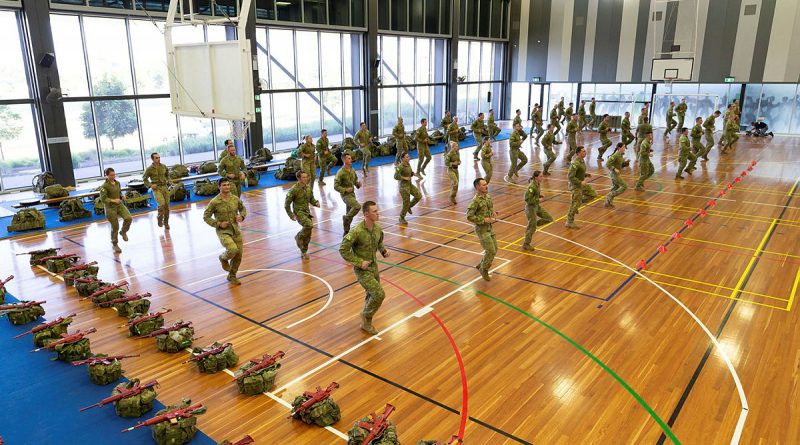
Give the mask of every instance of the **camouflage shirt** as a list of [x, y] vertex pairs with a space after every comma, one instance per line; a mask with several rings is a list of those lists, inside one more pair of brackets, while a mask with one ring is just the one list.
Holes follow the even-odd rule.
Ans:
[[481, 151], [481, 159], [485, 161], [490, 161], [492, 157], [493, 153], [491, 145], [483, 145]]
[[593, 100], [590, 104], [589, 108], [590, 114], [595, 114], [596, 108], [596, 102], [594, 101]]
[[575, 121], [571, 120], [570, 120], [568, 124], [567, 123], [566, 132], [571, 136], [575, 136], [578, 130], [578, 125]]
[[394, 127], [392, 131], [392, 135], [394, 136], [396, 140], [401, 140], [405, 138], [405, 132], [404, 125], [401, 123], [397, 123]]
[[550, 117], [551, 121], [557, 121], [558, 119], [558, 112], [556, 108], [554, 108], [551, 110]]
[[608, 159], [606, 162], [606, 167], [610, 170], [617, 172], [621, 170], [624, 162], [624, 158], [622, 152], [616, 150]]
[[711, 131], [713, 132], [715, 128], [715, 120], [716, 118], [714, 114], [712, 114], [704, 121], [703, 126], [707, 131]]
[[238, 182], [240, 181], [242, 171], [245, 170], [245, 165], [243, 160], [237, 156], [228, 154], [221, 159], [218, 168], [218, 174], [222, 177], [227, 177], [228, 174], [233, 174], [234, 178], [229, 178], [231, 181]]
[[[394, 179], [400, 181], [401, 185], [410, 183], [410, 178], [413, 176], [413, 170], [409, 164], [402, 162], [395, 169]], [[409, 179], [402, 179], [405, 177]]]
[[309, 205], [319, 205], [319, 202], [315, 198], [313, 192], [313, 188], [307, 184], [303, 186], [298, 182], [293, 185], [287, 193], [285, 200], [285, 210], [290, 217], [302, 212], [303, 213], [310, 214]]
[[356, 134], [354, 138], [355, 142], [361, 147], [363, 147], [369, 144], [371, 140], [371, 133], [367, 130], [359, 130]]
[[303, 161], [314, 161], [315, 153], [315, 146], [309, 143], [305, 143], [300, 146], [298, 150], [298, 154]]
[[471, 131], [472, 129], [473, 134], [481, 134], [485, 133], [485, 129], [483, 120], [479, 118], [474, 120], [471, 126]]
[[648, 123], [641, 123], [637, 128], [637, 133], [644, 137], [648, 132], [652, 132], [652, 125]]
[[336, 174], [334, 182], [334, 189], [342, 195], [350, 193], [354, 193], [354, 191], [346, 191], [350, 188], [360, 188], [361, 184], [358, 180], [356, 172], [353, 168], [348, 169], [343, 167]]
[[445, 163], [446, 167], [454, 170], [458, 170], [458, 166], [460, 163], [460, 154], [458, 151], [454, 152], [450, 150], [445, 157]]
[[418, 148], [425, 147], [423, 148], [428, 148], [430, 141], [431, 143], [427, 130], [426, 126], [420, 126], [415, 133], [415, 139]]
[[637, 125], [640, 126], [643, 124], [645, 116], [646, 117], [647, 117], [647, 113], [643, 113], [638, 116], [638, 118]]
[[511, 135], [509, 141], [510, 149], [513, 150], [519, 150], [522, 143], [521, 135], [517, 132], [519, 131], [514, 130]]
[[489, 218], [493, 216], [494, 213], [492, 199], [488, 194], [484, 195], [476, 194], [468, 207], [466, 215], [468, 220], [477, 226], [485, 226], [490, 224], [484, 222], [485, 218]]
[[451, 122], [447, 128], [447, 131], [450, 141], [458, 141], [458, 138], [460, 130], [456, 122]]
[[687, 108], [688, 108], [686, 104], [682, 102], [675, 108], [676, 111], [679, 116], [685, 116], [686, 111], [687, 113]]
[[690, 146], [688, 137], [684, 135], [681, 135], [680, 140], [680, 156], [683, 157], [688, 155], [690, 151]]
[[621, 124], [621, 128], [623, 132], [630, 132], [631, 130], [631, 124], [629, 118], [625, 117], [622, 121]]
[[671, 104], [666, 111], [667, 119], [669, 119], [675, 116], [674, 109], [674, 108]]
[[601, 136], [606, 137], [609, 131], [609, 127], [606, 121], [601, 122], [601, 123], [598, 128], [598, 132]]
[[564, 114], [564, 108], [565, 104], [563, 99], [559, 101], [557, 105], [558, 111], [560, 114]]
[[586, 114], [585, 106], [584, 104], [580, 104], [578, 108], [578, 112], [579, 116], [585, 116]]
[[566, 115], [571, 117], [574, 113], [573, 106], [572, 108], [571, 106], [566, 109], [565, 114]]
[[[246, 216], [246, 210], [241, 200], [231, 193], [226, 199], [220, 193], [210, 201], [203, 214], [204, 220], [207, 224], [215, 228], [218, 232], [235, 234], [240, 232], [239, 228], [239, 224], [236, 220], [237, 215], [241, 216], [243, 220]], [[228, 222], [229, 224], [226, 228], [222, 228], [218, 225], [222, 222]]]
[[513, 125], [520, 124], [521, 126], [522, 122], [521, 117], [519, 116], [515, 116], [515, 118], [513, 120]]
[[99, 187], [100, 198], [100, 202], [102, 202], [104, 206], [118, 206], [123, 205], [120, 203], [115, 203], [109, 200], [114, 199], [121, 199], [121, 184], [115, 179], [112, 183], [107, 180]]
[[169, 174], [169, 170], [167, 166], [163, 164], [156, 165], [152, 163], [145, 171], [143, 175], [143, 182], [146, 187], [151, 187], [151, 183], [160, 186], [167, 186], [170, 181]]
[[586, 176], [586, 165], [583, 159], [579, 157], [575, 157], [571, 163], [568, 173], [569, 187], [574, 188], [581, 187], [584, 180]]
[[316, 144], [316, 150], [318, 155], [320, 156], [324, 156], [328, 154], [329, 152], [329, 139], [320, 137], [317, 141]]
[[535, 180], [530, 181], [529, 185], [526, 191], [524, 199], [525, 199], [526, 205], [531, 206], [535, 208], [539, 206], [540, 198], [540, 187], [538, 182], [534, 179]]
[[647, 160], [648, 161], [650, 160], [651, 152], [651, 145], [649, 141], [646, 138], [642, 141], [639, 152], [639, 156], [641, 161]]
[[703, 129], [702, 129], [701, 125], [697, 124], [692, 128], [691, 133], [691, 138], [695, 141], [699, 141], [703, 133]]
[[372, 229], [368, 228], [363, 220], [350, 230], [343, 239], [340, 246], [339, 252], [343, 259], [350, 263], [356, 268], [360, 268], [363, 261], [368, 261], [371, 265], [377, 262], [376, 251], [380, 251], [384, 257], [387, 252], [383, 244], [383, 232], [379, 225], [375, 223]]
[[553, 143], [555, 138], [554, 134], [547, 130], [542, 138], [542, 143], [544, 147], [552, 148]]
[[446, 129], [453, 121], [451, 116], [444, 116], [441, 121], [439, 126]]

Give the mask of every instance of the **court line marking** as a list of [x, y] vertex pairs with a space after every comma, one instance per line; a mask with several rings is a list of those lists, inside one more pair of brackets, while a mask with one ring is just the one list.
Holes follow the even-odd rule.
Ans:
[[[620, 201], [630, 205], [675, 211], [692, 214], [697, 213], [699, 207], [686, 206], [675, 204], [662, 203], [649, 201], [626, 198], [616, 198]], [[770, 216], [755, 215], [737, 212], [730, 212], [715, 210], [708, 210], [708, 215], [731, 219], [742, 220], [750, 222], [756, 222], [769, 224], [774, 218]], [[781, 219], [782, 224], [791, 227], [800, 227], [800, 220]]]
[[765, 247], [766, 243], [774, 232], [778, 219], [773, 219], [769, 227], [765, 232], [765, 233], [751, 257], [750, 260], [745, 268], [731, 294], [732, 299], [737, 293], [741, 292], [743, 284], [752, 271], [757, 260], [763, 253], [763, 248]]
[[789, 299], [786, 309], [787, 312], [790, 312], [795, 297], [798, 289], [798, 285], [800, 284], [800, 267], [798, 267], [798, 268]]

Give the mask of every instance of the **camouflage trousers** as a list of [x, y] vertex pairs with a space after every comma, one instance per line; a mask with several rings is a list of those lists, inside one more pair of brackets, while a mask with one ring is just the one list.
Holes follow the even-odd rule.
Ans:
[[221, 244], [225, 250], [221, 258], [230, 261], [229, 275], [235, 276], [237, 272], [242, 259], [243, 249], [243, 239], [240, 231], [238, 230], [223, 229], [217, 231], [217, 235]]
[[159, 223], [163, 223], [168, 222], [169, 216], [169, 208], [170, 196], [168, 187], [165, 185], [161, 185], [152, 190], [152, 192], [157, 204], [157, 218]]
[[[543, 127], [541, 123], [537, 123], [536, 125], [535, 123], [535, 131], [537, 135], [535, 142], [538, 145], [542, 136], [544, 135], [544, 131]], [[532, 126], [531, 133], [532, 131], [533, 133], [534, 129]]]
[[570, 161], [572, 158], [577, 152], [577, 145], [576, 134], [574, 133], [570, 133], [572, 134], [568, 134], [567, 138], [568, 146], [569, 150], [567, 156], [567, 161]]
[[544, 152], [547, 158], [543, 166], [543, 172], [549, 173], [549, 169], [555, 161], [557, 157], [555, 153], [552, 148], [552, 145], [544, 147]]
[[295, 235], [295, 239], [297, 246], [300, 250], [303, 253], [307, 252], [308, 246], [311, 238], [312, 230], [312, 219], [310, 213], [301, 211], [295, 214], [296, 220], [302, 227], [300, 231]]
[[714, 136], [714, 132], [710, 130], [705, 130], [704, 134], [705, 136], [706, 145], [705, 150], [702, 156], [703, 158], [707, 158], [708, 155], [715, 144]]
[[612, 145], [612, 141], [609, 139], [607, 135], [603, 135], [602, 133], [600, 139], [601, 143], [601, 147], [599, 147], [598, 152], [598, 158], [602, 158], [607, 149]]
[[517, 148], [518, 149], [510, 149], [509, 153], [511, 164], [509, 168], [508, 175], [510, 181], [512, 176], [517, 174], [527, 163], [528, 159], [525, 155], [521, 150]]
[[459, 183], [459, 174], [457, 168], [448, 168], [448, 175], [450, 180], [451, 188], [450, 197], [451, 201], [455, 201], [457, 195]]
[[361, 205], [356, 198], [354, 193], [349, 193], [340, 194], [344, 202], [346, 207], [346, 213], [343, 218], [345, 225], [344, 229], [345, 233], [349, 232], [349, 226], [353, 219], [358, 213], [361, 209]]
[[309, 183], [312, 185], [316, 177], [316, 161], [313, 157], [310, 159], [303, 159], [301, 163], [301, 167], [302, 171], [305, 171], [308, 175]]
[[484, 255], [478, 267], [482, 270], [488, 271], [490, 268], [497, 252], [497, 245], [496, 236], [491, 225], [492, 224], [475, 225], [475, 232], [480, 241], [481, 246], [484, 250]]
[[689, 152], [685, 154], [681, 153], [679, 157], [679, 165], [678, 169], [676, 173], [676, 177], [681, 175], [682, 172], [687, 171], [694, 170], [697, 158], [693, 153]]
[[654, 173], [654, 166], [652, 162], [649, 158], [640, 160], [640, 174], [638, 180], [636, 184], [636, 188], [643, 188], [645, 180], [649, 179]]
[[678, 131], [681, 131], [684, 125], [685, 119], [685, 115], [680, 115], [679, 113], [678, 117], [678, 121], [677, 126]]
[[[119, 204], [115, 205], [105, 205], [105, 214], [107, 219], [111, 225], [111, 238], [112, 244], [116, 245], [118, 242], [118, 233], [126, 234], [129, 229], [132, 221], [130, 213], [126, 206], [123, 204]], [[121, 217], [124, 222], [120, 231], [119, 220]]]
[[589, 123], [590, 129], [593, 129], [597, 123], [597, 116], [595, 113], [591, 113], [590, 115], [590, 119]]
[[382, 304], [385, 298], [385, 294], [380, 282], [378, 266], [376, 263], [372, 263], [366, 270], [359, 267], [354, 267], [355, 274], [359, 283], [366, 291], [364, 307], [362, 313], [366, 319], [371, 320]]
[[395, 146], [396, 144], [396, 155], [395, 164], [399, 164], [404, 154], [409, 152], [409, 149], [407, 145], [407, 142], [404, 137], [401, 141], [396, 139]]
[[535, 232], [537, 227], [554, 221], [552, 217], [541, 205], [531, 205], [527, 204], [525, 210], [528, 222], [525, 233], [525, 237], [522, 245], [530, 245], [533, 235]]
[[561, 127], [557, 119], [555, 119], [550, 122], [554, 127], [554, 134], [557, 134], [561, 131]]
[[336, 164], [336, 157], [330, 153], [326, 155], [318, 155], [319, 176], [319, 181], [321, 182], [324, 176], [330, 175], [330, 171]]
[[483, 177], [486, 182], [489, 183], [492, 177], [493, 171], [493, 167], [490, 159], [483, 159], [481, 162], [482, 167], [484, 171], [484, 175]]
[[366, 174], [368, 173], [369, 163], [371, 159], [371, 154], [370, 145], [372, 144], [368, 144], [367, 146], [359, 148], [362, 154], [362, 163], [363, 161], [362, 167], [362, 171]]
[[[402, 181], [400, 187], [400, 193], [402, 200], [402, 207], [399, 218], [404, 219], [405, 215], [410, 212], [413, 207], [421, 200], [421, 194], [418, 188], [410, 182]], [[413, 195], [413, 201], [411, 198]]]
[[577, 188], [570, 183], [569, 189], [571, 193], [571, 202], [567, 217], [567, 223], [574, 223], [575, 215], [579, 213], [579, 208], [584, 202], [597, 197], [596, 191], [588, 184], [583, 184]]
[[668, 116], [667, 119], [667, 126], [665, 132], [667, 134], [669, 134], [677, 125], [677, 123], [672, 116]]
[[626, 183], [617, 172], [612, 170], [610, 171], [610, 175], [612, 182], [612, 188], [608, 193], [606, 198], [606, 202], [613, 205], [613, 199], [627, 190], [627, 185]]
[[418, 145], [418, 157], [417, 168], [416, 172], [419, 176], [420, 172], [424, 173], [427, 166], [430, 162], [432, 158], [430, 148], [426, 145]]
[[701, 143], [701, 139], [699, 138], [692, 138], [691, 141], [692, 153], [698, 158], [703, 156], [705, 152], [705, 146]]
[[634, 135], [628, 130], [623, 130], [621, 138], [621, 142], [627, 147], [630, 143], [634, 141], [635, 139]]
[[242, 182], [238, 180], [229, 180], [231, 194], [241, 198]]
[[726, 131], [723, 136], [724, 142], [722, 149], [722, 153], [726, 153], [739, 139], [738, 133], [734, 131]]
[[579, 113], [579, 119], [578, 117], [579, 125], [580, 129], [582, 130], [587, 126], [588, 122], [585, 114], [581, 115]]
[[645, 138], [645, 135], [637, 133], [636, 138], [636, 142], [634, 146], [634, 150], [636, 155], [636, 160], [640, 159], [639, 149], [641, 145]]

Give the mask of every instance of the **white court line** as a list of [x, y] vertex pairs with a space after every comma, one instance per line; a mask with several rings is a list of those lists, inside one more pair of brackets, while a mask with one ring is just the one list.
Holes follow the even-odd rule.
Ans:
[[[279, 393], [302, 380], [307, 378], [312, 375], [336, 362], [370, 342], [378, 339], [380, 335], [387, 333], [413, 318], [418, 318], [419, 311], [425, 309], [443, 301], [470, 286], [477, 281], [483, 278], [479, 276], [451, 291], [420, 309], [408, 315], [397, 321], [388, 327], [383, 329], [376, 334], [360, 342], [309, 371], [282, 386], [274, 391], [274, 393]], [[505, 262], [489, 271], [492, 272], [510, 263], [512, 260], [505, 260]]]
[[287, 329], [295, 326], [315, 317], [322, 312], [329, 306], [333, 299], [334, 291], [329, 282], [318, 276], [307, 272], [288, 269], [274, 268], [267, 269], [251, 269], [239, 271], [240, 273], [259, 271], [267, 271], [288, 272], [306, 275], [314, 278], [322, 282], [328, 288], [329, 294], [328, 298], [324, 305], [318, 310], [312, 314], [298, 321], [286, 326]]
[[[742, 407], [736, 427], [730, 443], [734, 445], [739, 443], [748, 412], [749, 408], [745, 393], [740, 379], [728, 355], [708, 328], [695, 314], [678, 299], [668, 291], [648, 277], [624, 263], [612, 257], [583, 244], [543, 230], [538, 230], [540, 232], [586, 249], [613, 261], [640, 277], [644, 279], [661, 291], [670, 298], [684, 310], [700, 327], [704, 331], [716, 348], [718, 353], [726, 364], [731, 374], [736, 385]], [[524, 225], [504, 220], [499, 221], [521, 227], [525, 227]], [[445, 212], [450, 210], [443, 209]]]
[[[459, 251], [473, 254], [481, 256], [485, 253], [481, 252], [478, 252], [460, 248], [422, 239], [413, 237], [408, 235], [403, 235], [383, 230], [384, 233], [395, 236], [422, 242], [439, 246], [440, 247], [448, 248]], [[495, 256], [495, 258], [506, 261], [510, 261], [510, 260], [499, 256]], [[422, 217], [428, 217], [426, 216], [419, 216]]]

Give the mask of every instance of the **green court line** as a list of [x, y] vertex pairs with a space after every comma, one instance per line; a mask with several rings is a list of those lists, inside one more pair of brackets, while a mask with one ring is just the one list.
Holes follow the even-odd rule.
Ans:
[[[610, 375], [626, 390], [631, 394], [634, 398], [650, 415], [661, 427], [664, 432], [671, 440], [675, 445], [681, 443], [669, 427], [647, 403], [635, 390], [607, 365], [596, 356], [578, 343], [554, 327], [522, 309], [512, 304], [501, 299], [488, 294], [471, 286], [467, 286], [465, 289], [469, 289], [479, 294], [504, 305], [535, 321], [560, 337], [572, 345], [597, 364]], [[380, 263], [389, 265], [399, 269], [419, 274], [461, 287], [462, 284], [443, 277], [436, 276], [427, 272], [395, 264], [380, 260], [377, 261]], [[323, 248], [333, 250], [339, 250], [312, 241], [311, 243]]]

